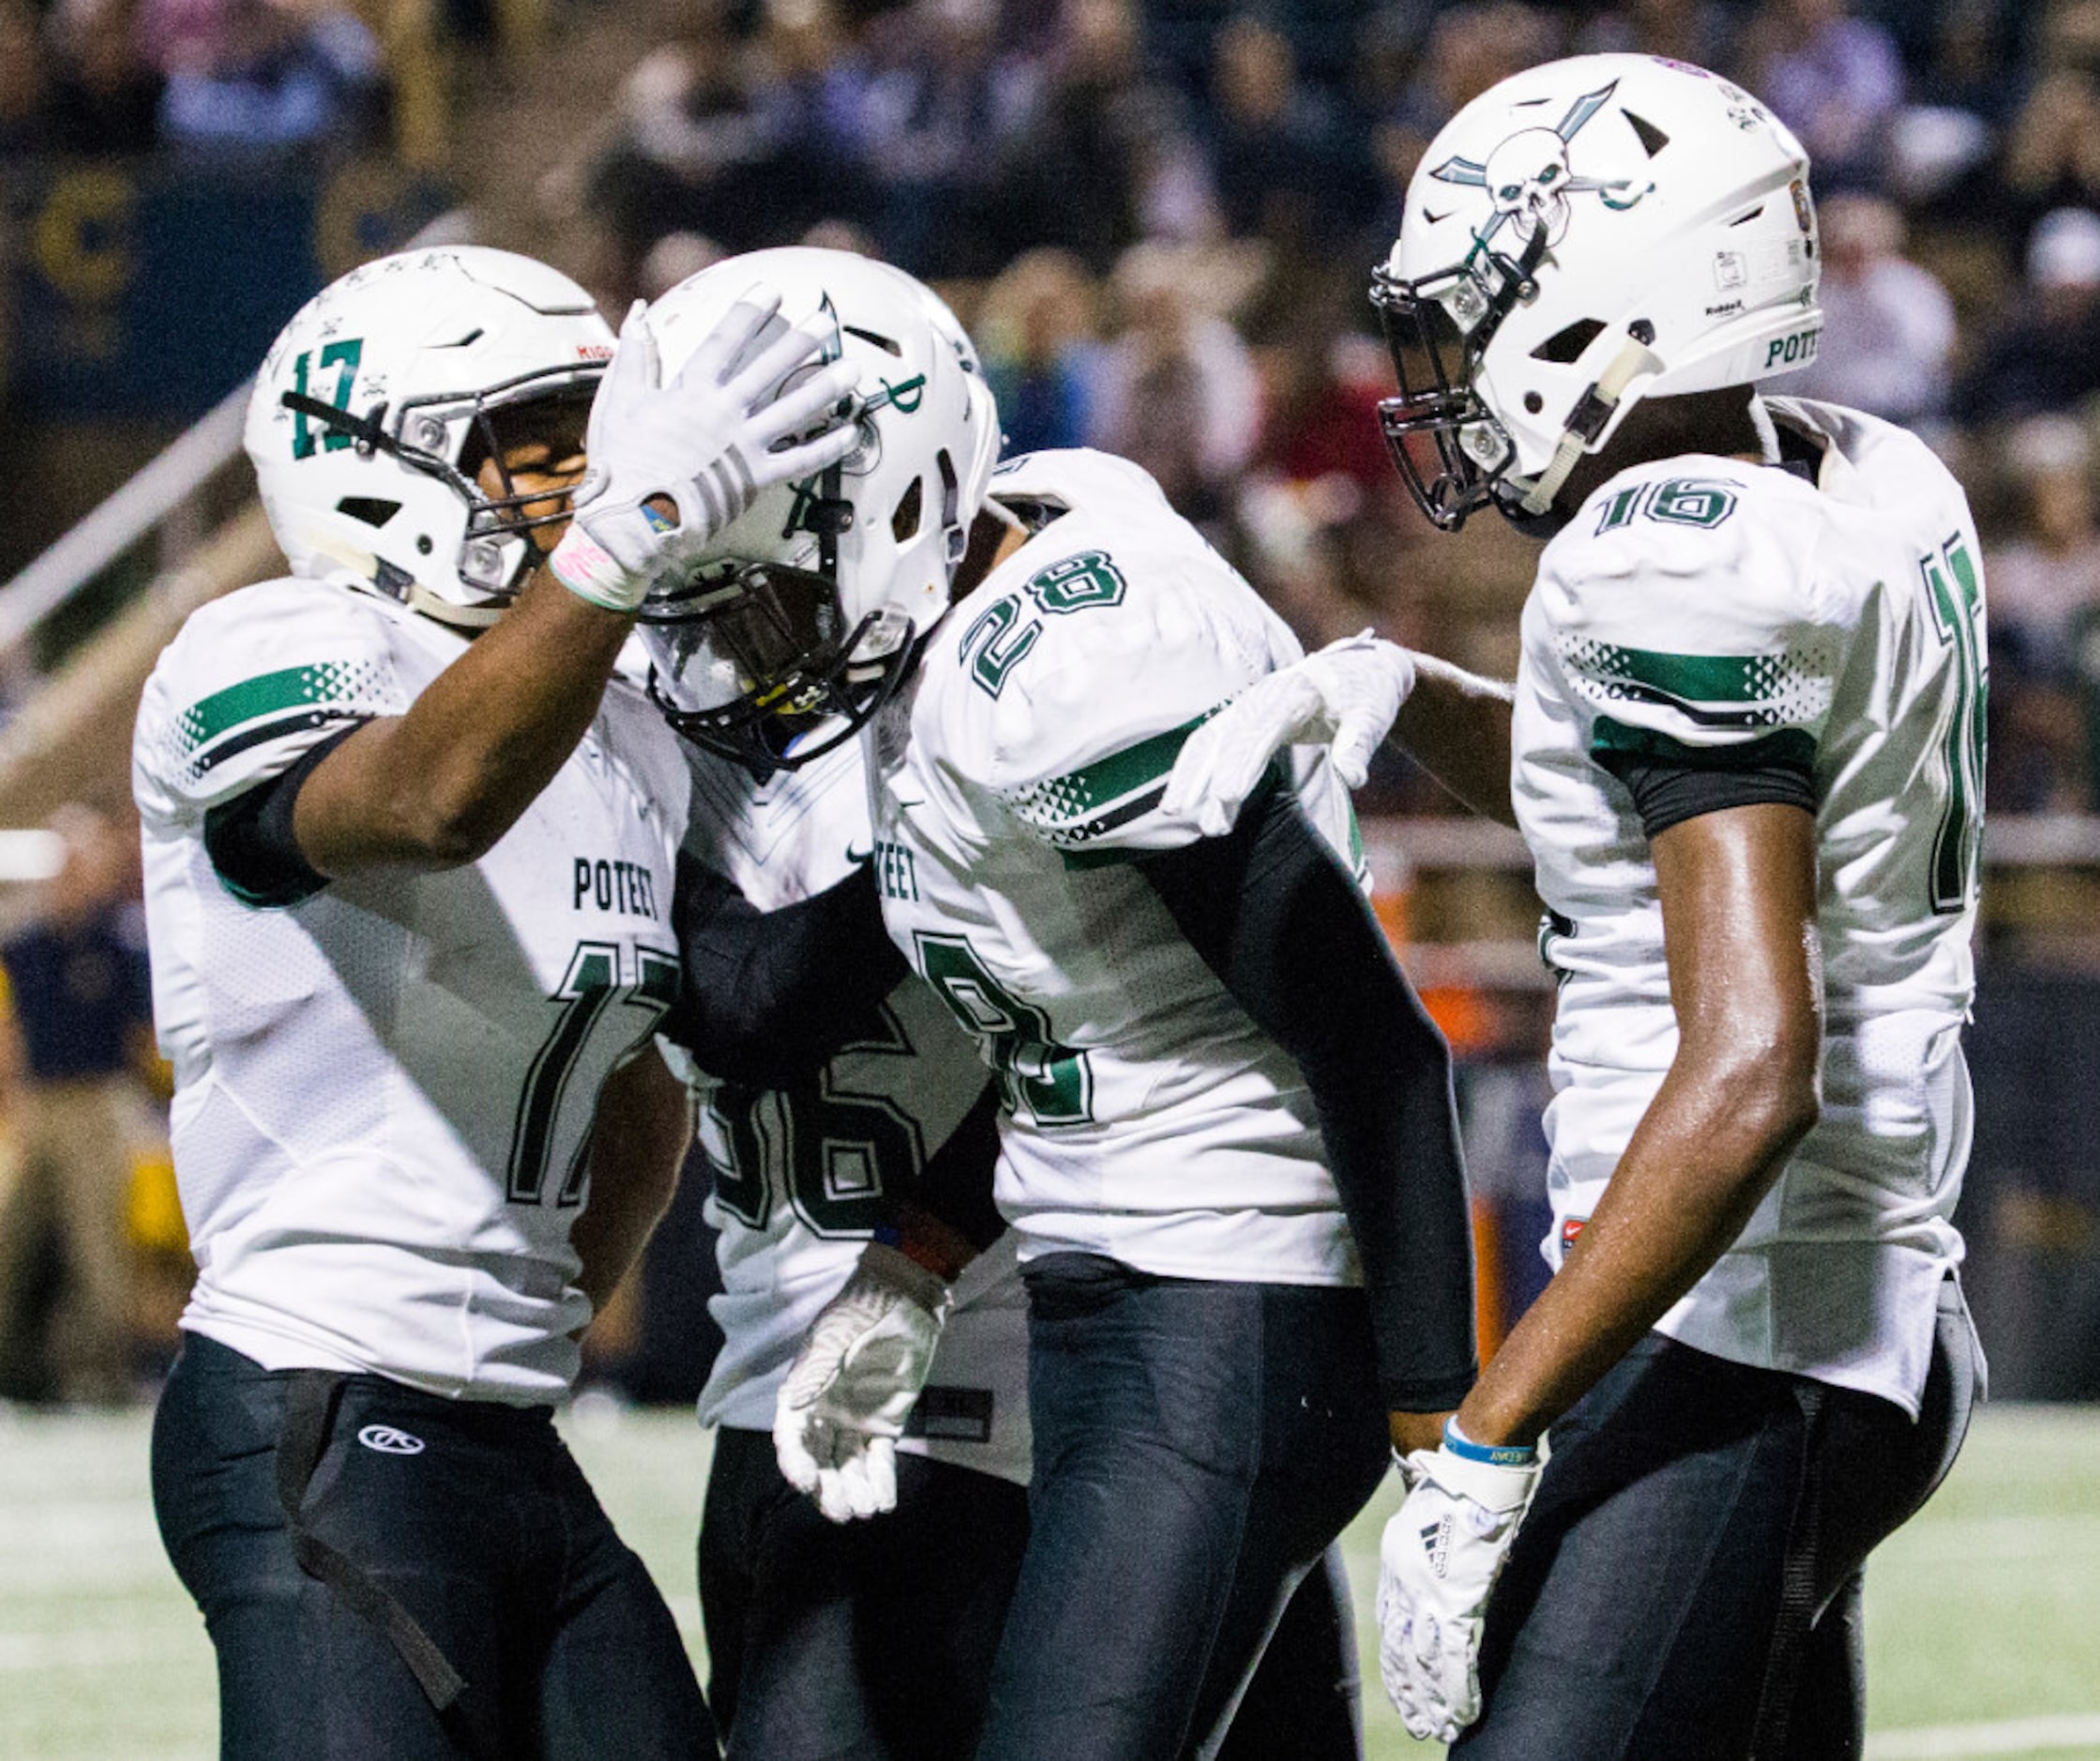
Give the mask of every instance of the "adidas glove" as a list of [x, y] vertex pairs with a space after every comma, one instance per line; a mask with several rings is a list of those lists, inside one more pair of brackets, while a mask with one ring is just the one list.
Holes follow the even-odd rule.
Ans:
[[1164, 815], [1194, 820], [1206, 836], [1229, 832], [1246, 798], [1256, 790], [1276, 753], [1291, 745], [1327, 742], [1334, 769], [1348, 788], [1363, 784], [1371, 754], [1383, 740], [1414, 685], [1415, 658], [1409, 651], [1367, 632], [1334, 643], [1260, 680], [1190, 735], [1183, 746], [1161, 805]]
[[1492, 1450], [1466, 1441], [1447, 1426], [1443, 1447], [1397, 1459], [1409, 1494], [1382, 1534], [1376, 1609], [1381, 1673], [1388, 1694], [1412, 1737], [1452, 1742], [1481, 1712], [1477, 1663], [1485, 1609], [1537, 1484], [1542, 1462], [1530, 1451]]
[[887, 1512], [896, 1505], [895, 1443], [927, 1377], [951, 1300], [946, 1283], [895, 1248], [874, 1242], [864, 1248], [854, 1274], [810, 1325], [778, 1398], [773, 1436], [781, 1474], [799, 1491], [815, 1496], [823, 1516], [838, 1524]]
[[[670, 385], [662, 385], [657, 345], [639, 301], [629, 315], [592, 405], [587, 430], [587, 470], [574, 495], [574, 519], [549, 561], [555, 575], [579, 596], [613, 611], [633, 612], [653, 587], [701, 559], [708, 543], [772, 486], [813, 475], [841, 459], [856, 444], [857, 428], [839, 409], [856, 383], [853, 367], [835, 361], [783, 391], [783, 381], [823, 345], [813, 331], [778, 324], [779, 294], [757, 285], [725, 314]], [[651, 504], [660, 499], [675, 510], [668, 514]]]

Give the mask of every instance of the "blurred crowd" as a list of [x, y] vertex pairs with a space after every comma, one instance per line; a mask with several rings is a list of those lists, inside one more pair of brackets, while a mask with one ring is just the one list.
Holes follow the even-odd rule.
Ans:
[[[1987, 531], [1993, 627], [1991, 806], [2000, 813], [2100, 809], [2100, 521], [2094, 504], [2100, 362], [2100, 0], [1621, 0], [1615, 5], [1459, 0], [660, 0], [667, 33], [582, 128], [553, 129], [538, 161], [495, 171], [529, 198], [614, 313], [728, 251], [807, 239], [877, 251], [942, 284], [986, 350], [1014, 450], [1095, 444], [1138, 458], [1313, 642], [1371, 624], [1475, 666], [1508, 670], [1531, 549], [1484, 519], [1457, 543], [1429, 542], [1385, 460], [1372, 413], [1391, 376], [1363, 293], [1428, 139], [1471, 97], [1520, 67], [1567, 52], [1630, 49], [1691, 60], [1736, 76], [1795, 127], [1812, 154], [1825, 239], [1826, 334], [1817, 364], [1775, 388], [1849, 402], [1923, 429], [1966, 479]], [[389, 0], [0, 0], [0, 158], [384, 147], [391, 87], [378, 45]], [[1374, 781], [1371, 809], [1437, 810], [1437, 793], [1397, 761]], [[549, 54], [615, 14], [631, 0], [567, 0]], [[426, 0], [450, 35], [471, 37], [495, 0]]]
[[351, 148], [380, 139], [386, 120], [387, 86], [375, 35], [355, 11], [331, 0], [0, 0], [0, 163], [47, 156], [100, 158], [145, 154]]
[[[1736, 76], [1790, 122], [1810, 150], [1822, 207], [1828, 328], [1817, 365], [1774, 389], [1845, 401], [1923, 429], [1967, 479], [1992, 544], [1994, 810], [2037, 812], [2100, 808], [2100, 530], [2092, 506], [2100, 368], [2100, 0], [1622, 0], [1618, 6], [1324, 0], [781, 0], [692, 2], [676, 35], [633, 68], [600, 127], [540, 174], [546, 211], [596, 229], [595, 281], [615, 311], [728, 251], [806, 239], [873, 249], [943, 284], [987, 352], [1014, 449], [1089, 443], [1138, 458], [1313, 641], [1371, 624], [1474, 664], [1508, 670], [1531, 551], [1489, 521], [1430, 547], [1384, 459], [1371, 411], [1391, 379], [1363, 294], [1428, 138], [1472, 96], [1523, 66], [1567, 52], [1630, 49], [1693, 61]], [[1436, 793], [1395, 764], [1367, 805], [1435, 811]]]
[[46, 882], [33, 896], [8, 892], [12, 926], [0, 935], [0, 1401], [53, 1399], [104, 1404], [129, 1399], [173, 1350], [174, 1326], [192, 1273], [166, 1144], [168, 1074], [154, 1046], [135, 829], [77, 803], [59, 810], [42, 838], [52, 855]]

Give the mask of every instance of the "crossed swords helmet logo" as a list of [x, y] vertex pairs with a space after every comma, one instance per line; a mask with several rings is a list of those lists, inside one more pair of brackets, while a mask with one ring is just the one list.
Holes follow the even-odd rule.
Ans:
[[1573, 173], [1567, 154], [1574, 138], [1601, 111], [1616, 90], [1617, 81], [1577, 99], [1556, 127], [1523, 129], [1504, 139], [1488, 155], [1485, 164], [1456, 156], [1431, 170], [1430, 177], [1448, 184], [1486, 189], [1494, 211], [1473, 234], [1481, 248], [1489, 247], [1505, 227], [1514, 227], [1521, 243], [1543, 227], [1548, 246], [1558, 245], [1571, 218], [1570, 196], [1594, 193], [1607, 207], [1622, 211], [1634, 206], [1655, 187], [1625, 178], [1605, 179]]

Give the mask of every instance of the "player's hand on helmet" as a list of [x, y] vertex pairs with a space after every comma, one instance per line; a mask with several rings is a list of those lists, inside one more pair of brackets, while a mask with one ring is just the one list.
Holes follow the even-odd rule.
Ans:
[[1409, 1494], [1382, 1533], [1376, 1608], [1381, 1674], [1389, 1697], [1413, 1738], [1452, 1742], [1481, 1712], [1477, 1662], [1486, 1606], [1538, 1483], [1541, 1457], [1510, 1464], [1458, 1455], [1446, 1446], [1397, 1458]]
[[1182, 749], [1161, 805], [1166, 816], [1193, 820], [1206, 836], [1229, 832], [1246, 800], [1255, 791], [1277, 752], [1290, 745], [1327, 742], [1334, 770], [1352, 790], [1364, 782], [1371, 755], [1385, 737], [1415, 683], [1415, 660], [1408, 650], [1366, 632], [1330, 645], [1260, 680], [1188, 737]]
[[895, 1446], [907, 1415], [924, 1385], [951, 1301], [944, 1280], [894, 1247], [870, 1242], [852, 1277], [811, 1324], [778, 1397], [773, 1435], [781, 1473], [798, 1490], [814, 1496], [824, 1517], [840, 1523], [890, 1511], [896, 1504]]
[[587, 470], [575, 493], [573, 520], [550, 560], [555, 575], [578, 595], [616, 611], [634, 611], [654, 585], [700, 558], [708, 543], [772, 486], [815, 474], [841, 459], [856, 444], [857, 428], [846, 401], [854, 387], [854, 369], [839, 361], [822, 367], [783, 390], [787, 377], [817, 355], [824, 343], [816, 330], [776, 324], [781, 295], [760, 284], [731, 308], [669, 385], [662, 384], [657, 345], [639, 302], [630, 313], [592, 405], [587, 430]]

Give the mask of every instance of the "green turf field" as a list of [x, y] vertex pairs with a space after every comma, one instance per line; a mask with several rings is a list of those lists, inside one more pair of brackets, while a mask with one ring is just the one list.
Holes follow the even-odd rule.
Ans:
[[[1982, 1415], [1953, 1480], [1918, 1521], [1881, 1550], [1869, 1577], [1872, 1757], [2048, 1756], [2053, 1761], [2100, 1761], [2100, 1411], [2005, 1408]], [[213, 1661], [199, 1620], [161, 1557], [146, 1496], [147, 1414], [51, 1416], [0, 1411], [0, 1757], [141, 1761], [209, 1756], [214, 1748]], [[624, 1531], [650, 1561], [698, 1652], [691, 1547], [705, 1443], [682, 1414], [598, 1410], [570, 1423], [576, 1449]], [[1391, 1485], [1350, 1535], [1360, 1607], [1367, 1612], [1378, 1529], [1390, 1508]], [[1429, 1757], [1433, 1752], [1410, 1743], [1374, 1692], [1368, 1745], [1373, 1757]]]

